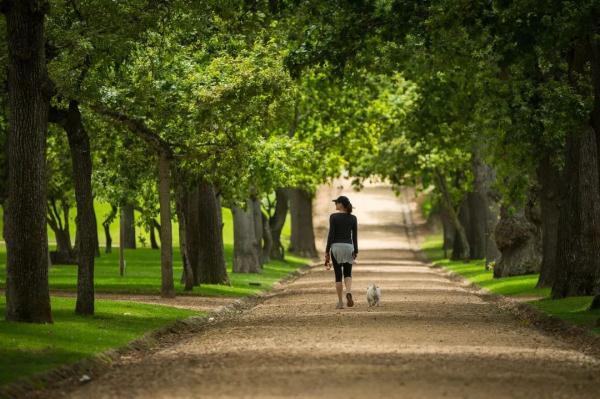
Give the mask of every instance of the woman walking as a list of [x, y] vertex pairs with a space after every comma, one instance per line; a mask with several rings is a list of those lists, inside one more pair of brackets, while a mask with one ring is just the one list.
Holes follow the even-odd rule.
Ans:
[[357, 217], [351, 214], [353, 208], [349, 200], [346, 196], [340, 196], [333, 201], [338, 212], [330, 214], [329, 225], [329, 230], [326, 248], [325, 259], [325, 265], [328, 271], [331, 267], [330, 261], [333, 262], [338, 300], [337, 309], [343, 308], [343, 289], [342, 276], [346, 287], [346, 292], [347, 306], [351, 308], [354, 304], [351, 291], [352, 277], [352, 266], [358, 253], [357, 236]]

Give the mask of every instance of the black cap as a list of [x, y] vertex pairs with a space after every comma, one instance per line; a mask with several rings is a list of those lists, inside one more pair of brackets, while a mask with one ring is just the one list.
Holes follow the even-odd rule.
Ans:
[[333, 200], [333, 202], [337, 203], [341, 203], [345, 208], [348, 208], [350, 205], [351, 204], [349, 199], [345, 196], [339, 196], [339, 197]]

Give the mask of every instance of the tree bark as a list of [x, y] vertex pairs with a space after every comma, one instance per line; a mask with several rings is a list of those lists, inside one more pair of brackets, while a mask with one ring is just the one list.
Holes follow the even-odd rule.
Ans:
[[201, 282], [200, 259], [200, 254], [201, 246], [199, 240], [200, 236], [199, 195], [198, 186], [196, 186], [186, 191], [186, 200], [183, 210], [186, 223], [185, 239], [187, 248], [188, 261], [193, 274], [193, 282], [195, 286], [199, 286]]
[[158, 187], [160, 208], [161, 238], [161, 272], [162, 276], [161, 297], [175, 297], [175, 292], [173, 276], [172, 232], [171, 217], [170, 194], [171, 179], [170, 174], [170, 169], [171, 159], [164, 151], [159, 154], [159, 182]]
[[233, 272], [240, 273], [259, 273], [261, 270], [259, 258], [259, 249], [255, 234], [252, 205], [249, 199], [246, 204], [246, 210], [233, 205], [232, 209], [234, 226], [234, 249]]
[[66, 117], [63, 123], [63, 127], [67, 134], [71, 155], [77, 211], [76, 223], [78, 236], [77, 245], [78, 271], [77, 296], [75, 312], [79, 314], [90, 315], [94, 313], [94, 264], [98, 238], [92, 191], [92, 162], [89, 138], [84, 128], [78, 102], [70, 101]]
[[125, 268], [125, 249], [124, 242], [125, 244], [124, 233], [124, 229], [120, 227], [119, 232], [120, 236], [119, 241], [119, 274], [121, 277], [124, 276]]
[[199, 219], [199, 242], [200, 248], [199, 252], [200, 282], [210, 284], [229, 284], [229, 280], [226, 269], [224, 245], [221, 224], [219, 216], [220, 205], [213, 185], [206, 182], [200, 182], [198, 189], [198, 197], [199, 201], [197, 202]]
[[440, 218], [442, 223], [443, 235], [443, 242], [444, 258], [448, 258], [448, 250], [452, 250], [454, 243], [455, 236], [456, 232], [451, 222], [450, 218], [445, 210], [440, 211]]
[[537, 287], [551, 287], [554, 283], [557, 266], [556, 260], [560, 210], [560, 194], [559, 190], [560, 184], [560, 176], [558, 168], [553, 164], [548, 156], [545, 156], [538, 166], [537, 172], [538, 180], [540, 187], [540, 197], [542, 220], [542, 262]]
[[291, 188], [290, 193], [291, 225], [291, 234], [289, 251], [299, 256], [313, 258], [317, 256], [317, 252], [315, 244], [315, 240], [312, 215], [312, 198], [309, 192], [297, 188]]
[[581, 75], [585, 74], [586, 61], [591, 61], [592, 71], [592, 82], [594, 90], [594, 102], [592, 112], [584, 122], [567, 135], [567, 150], [563, 178], [557, 248], [557, 270], [552, 288], [552, 298], [560, 298], [571, 296], [594, 295], [600, 293], [600, 165], [599, 159], [600, 137], [599, 125], [600, 121], [600, 48], [595, 41], [585, 43], [576, 43], [568, 61], [570, 85], [577, 91], [581, 92]]
[[[466, 239], [466, 241], [460, 240], [454, 240], [453, 244], [452, 259], [471, 259], [470, 253], [470, 246], [471, 240], [469, 239], [471, 235], [470, 226], [471, 225], [470, 208], [468, 202], [467, 195], [461, 202], [459, 207], [458, 218], [459, 223], [463, 227]], [[467, 244], [465, 247], [465, 243]], [[467, 249], [469, 252], [467, 253]]]
[[495, 235], [495, 240], [501, 253], [501, 257], [495, 265], [493, 270], [495, 278], [536, 273], [540, 270], [541, 260], [541, 252], [539, 246], [539, 232], [536, 226], [525, 216], [525, 212], [522, 211], [514, 215], [509, 215], [503, 210], [502, 216], [496, 228]]
[[585, 126], [580, 132], [575, 131], [567, 136], [567, 155], [563, 180], [564, 188], [564, 196], [560, 211], [556, 261], [558, 265], [552, 290], [552, 298], [560, 298], [574, 296], [593, 295], [599, 291], [597, 276], [600, 271], [600, 198], [598, 164], [596, 138], [594, 130], [589, 126]]
[[272, 249], [273, 242], [271, 234], [271, 230], [270, 230], [268, 217], [265, 213], [261, 211], [262, 225], [262, 229], [263, 245], [261, 251], [261, 260], [262, 264], [267, 264], [270, 260], [270, 256]]
[[45, 50], [44, 20], [48, 5], [45, 1], [24, 0], [20, 1], [5, 1], [3, 5], [7, 29], [8, 61], [8, 98], [9, 120], [8, 143], [8, 190], [5, 232], [7, 253], [6, 304], [6, 319], [11, 321], [45, 323], [52, 321], [48, 282], [48, 254], [46, 216], [46, 171], [45, 158], [49, 100]]
[[[160, 248], [157, 241], [155, 231], [157, 229], [157, 226], [160, 226], [157, 221], [153, 219], [150, 225], [149, 226], [150, 239], [151, 245], [151, 249], [158, 249]], [[161, 227], [158, 227], [159, 231]]]
[[486, 174], [486, 166], [475, 152], [473, 159], [474, 188], [472, 192], [468, 193], [466, 198], [469, 209], [469, 221], [468, 236], [470, 247], [470, 259], [484, 259], [486, 255], [486, 231], [488, 215], [487, 189]]
[[124, 247], [128, 249], [136, 249], [135, 223], [134, 208], [132, 204], [126, 204], [121, 207], [120, 220], [120, 225], [123, 230], [124, 243]]
[[266, 262], [262, 252], [263, 244], [263, 222], [261, 206], [261, 201], [257, 198], [251, 199], [253, 216], [255, 235], [257, 241], [259, 257], [259, 261], [261, 266]]
[[289, 207], [289, 195], [287, 189], [276, 189], [276, 198], [275, 211], [269, 222], [269, 226], [271, 234], [272, 242], [270, 254], [270, 257], [274, 259], [283, 260], [285, 253], [284, 248], [281, 242], [281, 234], [287, 215]]
[[117, 208], [113, 205], [111, 205], [111, 212], [110, 212], [102, 223], [104, 229], [106, 240], [106, 244], [105, 253], [111, 253], [112, 251], [112, 238], [110, 232], [110, 226], [116, 217], [117, 212]]
[[441, 194], [441, 204], [449, 219], [455, 231], [454, 244], [453, 248], [457, 248], [459, 249], [456, 253], [453, 249], [452, 258], [453, 260], [462, 259], [469, 259], [470, 255], [470, 249], [465, 229], [461, 223], [458, 215], [455, 209], [444, 177], [438, 169], [434, 171], [436, 185]]
[[[176, 209], [179, 223], [179, 236], [180, 250], [183, 268], [181, 281], [184, 285], [184, 291], [192, 291], [194, 284], [193, 272], [189, 260], [188, 250], [186, 240], [186, 232], [187, 226], [184, 209], [187, 209], [187, 193], [183, 190], [179, 189], [177, 195]], [[154, 226], [152, 226], [152, 230], [154, 230]]]

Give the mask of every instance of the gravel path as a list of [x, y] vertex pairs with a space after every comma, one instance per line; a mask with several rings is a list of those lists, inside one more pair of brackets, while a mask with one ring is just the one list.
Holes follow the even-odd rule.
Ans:
[[[567, 344], [528, 326], [494, 304], [486, 301], [436, 270], [429, 268], [415, 256], [416, 239], [405, 226], [415, 205], [396, 198], [386, 186], [369, 185], [360, 193], [345, 191], [353, 202], [359, 222], [360, 256], [354, 270], [355, 308], [336, 310], [332, 271], [315, 268], [254, 308], [234, 318], [217, 322], [210, 328], [148, 355], [123, 361], [109, 372], [64, 395], [73, 398], [221, 398], [258, 397], [417, 398], [455, 397], [466, 398], [598, 398], [600, 390], [600, 361], [575, 350]], [[341, 190], [325, 187], [318, 192], [315, 223], [322, 226], [332, 208], [330, 199]], [[367, 284], [373, 281], [382, 286], [382, 306], [368, 309], [364, 295]], [[323, 247], [323, 228], [317, 242]]]

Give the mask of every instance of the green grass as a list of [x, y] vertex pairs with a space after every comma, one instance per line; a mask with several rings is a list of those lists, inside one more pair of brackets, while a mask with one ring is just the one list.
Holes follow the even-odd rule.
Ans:
[[[226, 260], [231, 286], [206, 284], [196, 288], [191, 292], [183, 292], [183, 286], [179, 283], [182, 270], [182, 264], [180, 255], [177, 245], [178, 241], [176, 236], [174, 242], [174, 275], [176, 283], [176, 289], [179, 294], [215, 296], [219, 295], [234, 296], [244, 296], [254, 294], [270, 288], [277, 281], [307, 263], [306, 259], [286, 255], [286, 261], [272, 261], [264, 266], [262, 273], [258, 274], [250, 274], [232, 273], [231, 269], [233, 256], [233, 228], [232, 215], [230, 209], [224, 208], [223, 213], [224, 228], [223, 232]], [[161, 282], [160, 261], [160, 251], [147, 248], [141, 248], [125, 251], [126, 265], [125, 275], [120, 278], [118, 265], [119, 261], [118, 248], [113, 248], [113, 253], [109, 254], [102, 253], [102, 257], [96, 259], [95, 274], [95, 287], [97, 292], [108, 293], [159, 294]], [[50, 268], [49, 275], [50, 288], [69, 291], [76, 291], [77, 266], [71, 265], [54, 265]], [[0, 248], [0, 287], [5, 287], [6, 269], [6, 254], [4, 244]], [[107, 204], [97, 203], [96, 208], [98, 220], [102, 220], [110, 208]], [[282, 243], [287, 246], [290, 234], [290, 225], [288, 216], [282, 232]], [[112, 225], [113, 237], [118, 238], [118, 221]], [[179, 231], [175, 222], [173, 229], [174, 233]], [[260, 282], [259, 286], [248, 284]], [[104, 232], [100, 236], [103, 243]]]
[[[163, 306], [101, 300], [96, 302], [96, 315], [89, 317], [78, 316], [74, 314], [74, 298], [52, 298], [53, 324], [34, 324], [7, 322], [0, 319], [0, 386], [20, 378], [51, 369], [64, 364], [68, 364], [108, 349], [122, 346], [149, 331], [193, 315], [202, 315], [198, 312]], [[6, 304], [3, 295], [0, 299], [0, 314], [4, 314]]]
[[[185, 317], [200, 313], [161, 306], [100, 300], [96, 300], [96, 315], [92, 317], [81, 317], [74, 314], [74, 298], [52, 298], [52, 312], [55, 324], [46, 325], [0, 322], [0, 385], [16, 379], [76, 361], [90, 355], [112, 348], [122, 346], [146, 332]], [[270, 289], [275, 282], [307, 263], [307, 259], [286, 255], [286, 261], [272, 261], [264, 266], [260, 274], [232, 273], [233, 235], [231, 212], [224, 208], [224, 236], [226, 260], [231, 286], [204, 284], [190, 292], [184, 292], [180, 280], [182, 265], [176, 237], [174, 251], [174, 275], [178, 294], [212, 296], [246, 296]], [[146, 248], [125, 251], [126, 265], [125, 276], [119, 277], [119, 257], [118, 248], [114, 248], [112, 254], [104, 254], [95, 261], [95, 288], [97, 293], [122, 293], [159, 294], [161, 285], [160, 251]], [[53, 265], [49, 271], [49, 283], [52, 290], [76, 291], [77, 269], [76, 265]], [[0, 287], [5, 287], [6, 271], [6, 251], [4, 245], [0, 245]], [[285, 247], [289, 241], [290, 229], [289, 217], [282, 233], [282, 240]], [[5, 300], [3, 294], [0, 299], [0, 315], [5, 314]], [[97, 204], [98, 221], [103, 218], [103, 206]], [[113, 227], [113, 237], [118, 238], [118, 222]], [[259, 287], [249, 283], [260, 283]], [[175, 223], [173, 230], [178, 231]], [[103, 231], [100, 236], [103, 243]]]
[[[158, 294], [161, 286], [160, 251], [146, 248], [125, 251], [126, 265], [125, 275], [120, 278], [118, 264], [118, 251], [111, 254], [105, 254], [96, 259], [95, 270], [95, 288], [98, 293], [109, 293]], [[254, 294], [269, 288], [280, 279], [307, 263], [306, 259], [286, 255], [286, 261], [272, 261], [264, 266], [262, 273], [257, 274], [237, 273], [232, 273], [232, 245], [226, 245], [226, 260], [231, 286], [204, 284], [190, 292], [184, 292], [180, 279], [182, 271], [182, 263], [178, 249], [174, 248], [174, 273], [176, 290], [180, 294], [215, 296], [219, 295], [234, 296], [244, 296]], [[77, 269], [76, 265], [53, 265], [49, 271], [49, 281], [51, 290], [76, 291]], [[4, 287], [6, 275], [6, 254], [4, 248], [0, 248], [0, 286]], [[258, 282], [261, 286], [251, 286], [249, 282]]]
[[549, 314], [574, 324], [589, 328], [594, 332], [600, 334], [600, 327], [596, 324], [600, 317], [600, 310], [589, 311], [589, 307], [593, 298], [593, 296], [573, 297], [556, 300], [550, 299], [550, 288], [536, 288], [539, 274], [498, 278], [494, 279], [492, 270], [485, 270], [484, 260], [476, 260], [467, 262], [461, 261], [453, 261], [444, 258], [442, 247], [442, 237], [438, 235], [427, 236], [421, 247], [427, 258], [434, 264], [460, 275], [475, 284], [497, 294], [519, 297], [533, 297], [528, 303]]

